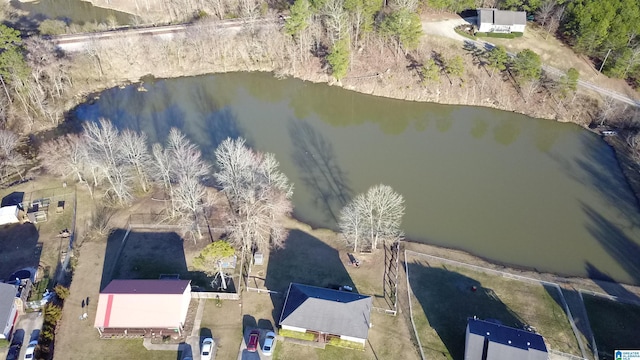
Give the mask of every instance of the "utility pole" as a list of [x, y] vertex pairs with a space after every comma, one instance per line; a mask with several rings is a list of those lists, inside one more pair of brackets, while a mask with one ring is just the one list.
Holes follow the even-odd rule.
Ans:
[[599, 70], [600, 73], [602, 73], [602, 70], [612, 49], [609, 49], [606, 56], [605, 55], [605, 59], [603, 61]]

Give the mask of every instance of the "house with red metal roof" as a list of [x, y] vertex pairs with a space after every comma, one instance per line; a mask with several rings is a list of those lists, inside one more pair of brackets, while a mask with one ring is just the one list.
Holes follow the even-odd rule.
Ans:
[[112, 280], [101, 292], [99, 296], [96, 316], [94, 325], [102, 337], [123, 336], [148, 336], [181, 334], [185, 323], [191, 296], [190, 280], [171, 280], [161, 279], [159, 280]]

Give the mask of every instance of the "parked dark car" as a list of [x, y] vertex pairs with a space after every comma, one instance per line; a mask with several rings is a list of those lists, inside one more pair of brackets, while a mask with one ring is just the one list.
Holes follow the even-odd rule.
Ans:
[[9, 349], [6, 359], [7, 360], [17, 360], [19, 357], [21, 346], [21, 344], [12, 344]]

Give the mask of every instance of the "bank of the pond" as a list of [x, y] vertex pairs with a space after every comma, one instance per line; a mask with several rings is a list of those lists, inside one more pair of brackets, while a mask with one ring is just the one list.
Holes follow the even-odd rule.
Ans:
[[[640, 286], [622, 284], [605, 280], [580, 277], [568, 277], [552, 273], [538, 271], [534, 269], [527, 269], [500, 264], [474, 255], [465, 251], [416, 242], [408, 239], [401, 242], [401, 250], [409, 250], [471, 265], [487, 269], [499, 271], [518, 276], [555, 283], [568, 290], [584, 290], [617, 297], [632, 302], [637, 302], [640, 297]], [[289, 219], [286, 226], [291, 229], [300, 229], [322, 239], [329, 238], [339, 238], [340, 235], [329, 229], [315, 228], [296, 219]]]

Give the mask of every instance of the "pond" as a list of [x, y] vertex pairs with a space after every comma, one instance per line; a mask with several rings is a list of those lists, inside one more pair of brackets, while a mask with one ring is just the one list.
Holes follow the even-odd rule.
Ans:
[[127, 13], [104, 8], [97, 7], [88, 1], [76, 0], [41, 0], [25, 2], [21, 2], [16, 0], [11, 0], [11, 5], [16, 8], [28, 12], [30, 17], [40, 20], [47, 19], [57, 19], [81, 25], [90, 22], [103, 23], [107, 24], [113, 22], [118, 25], [126, 25], [132, 23], [132, 15]]
[[294, 213], [296, 217], [315, 226], [335, 228], [340, 209], [352, 196], [378, 183], [388, 184], [405, 197], [407, 210], [402, 224], [408, 239], [467, 251], [496, 262], [574, 276], [610, 277], [620, 282], [640, 284], [640, 219], [636, 200], [622, 174], [613, 151], [600, 137], [575, 125], [535, 119], [512, 113], [485, 108], [420, 103], [374, 97], [322, 84], [315, 84], [294, 79], [278, 80], [265, 73], [235, 73], [155, 81], [145, 84], [146, 92], [137, 91], [137, 86], [105, 90], [96, 101], [78, 106], [74, 115], [81, 120], [111, 119], [117, 126], [145, 132], [153, 142], [164, 141], [171, 127], [180, 128], [213, 162], [213, 149], [227, 137], [243, 136], [256, 149], [274, 153], [284, 171], [295, 184]]

